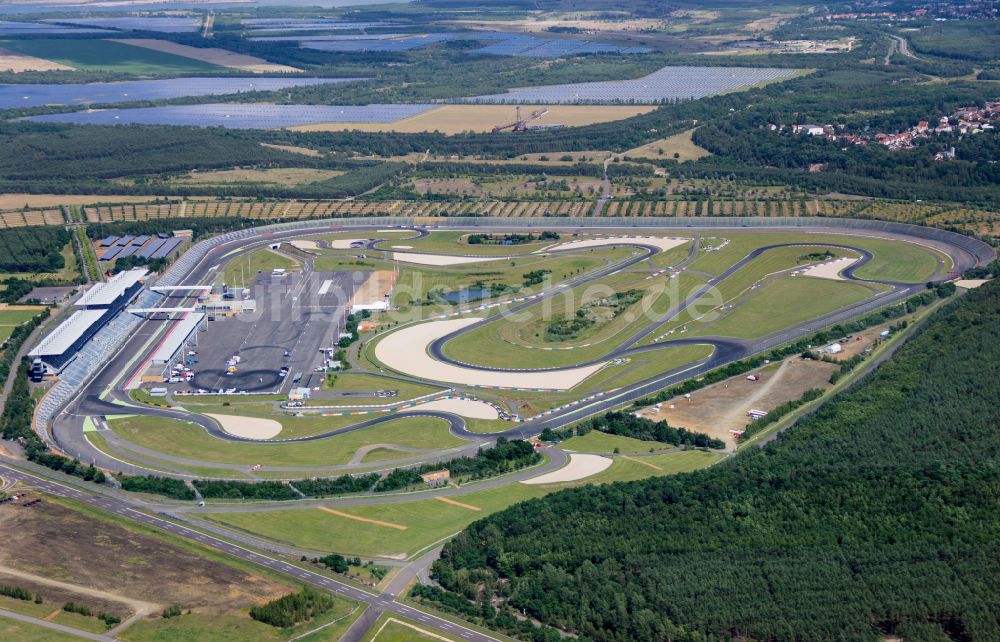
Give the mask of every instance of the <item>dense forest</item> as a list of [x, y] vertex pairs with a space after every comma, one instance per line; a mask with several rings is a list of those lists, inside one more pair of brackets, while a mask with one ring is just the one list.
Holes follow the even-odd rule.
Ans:
[[[557, 640], [553, 627], [579, 635], [580, 640], [874, 640], [895, 636], [910, 641], [997, 640], [1000, 608], [1000, 466], [1000, 286], [991, 283], [939, 309], [888, 363], [762, 448], [753, 447], [724, 463], [693, 474], [567, 490], [518, 505], [475, 523], [445, 547], [433, 575], [450, 593], [420, 589], [423, 598], [461, 612], [467, 605], [481, 619], [527, 638]], [[522, 611], [546, 627], [528, 633], [508, 609]], [[486, 598], [491, 596], [502, 600], [498, 610]]]
[[72, 237], [70, 232], [64, 228], [52, 226], [35, 226], [31, 227], [0, 230], [0, 272], [16, 273], [39, 272], [55, 272], [65, 267], [65, 260], [61, 252], [70, 241]]

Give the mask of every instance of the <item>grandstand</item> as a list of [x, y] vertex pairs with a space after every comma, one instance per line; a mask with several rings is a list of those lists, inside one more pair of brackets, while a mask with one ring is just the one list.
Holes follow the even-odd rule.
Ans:
[[75, 306], [87, 309], [100, 309], [115, 308], [119, 311], [142, 287], [142, 281], [149, 271], [144, 268], [137, 268], [119, 273], [106, 282], [96, 284], [75, 302]]
[[31, 359], [39, 358], [58, 373], [86, 342], [90, 340], [100, 328], [99, 323], [106, 311], [99, 310], [78, 310], [43, 339], [28, 355]]
[[144, 269], [136, 269], [120, 273], [107, 282], [96, 284], [74, 303], [78, 310], [46, 336], [28, 355], [32, 358], [39, 358], [50, 368], [57, 373], [61, 373], [66, 366], [71, 363], [84, 346], [130, 302], [142, 288], [142, 280], [148, 271]]

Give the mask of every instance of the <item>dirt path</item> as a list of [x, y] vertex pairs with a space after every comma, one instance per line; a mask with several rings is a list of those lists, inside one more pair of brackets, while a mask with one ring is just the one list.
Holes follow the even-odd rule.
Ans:
[[628, 460], [649, 467], [658, 471], [662, 471], [663, 470], [660, 466], [644, 461], [640, 458], [624, 455], [620, 455], [622, 459]]
[[4, 565], [0, 564], [0, 572], [44, 585], [60, 588], [68, 591], [101, 599], [125, 604], [137, 615], [142, 616], [159, 610], [163, 606], [103, 591], [90, 587], [72, 584], [29, 573]]
[[438, 496], [434, 498], [447, 504], [463, 508], [474, 511], [480, 511], [483, 510], [479, 507], [464, 503], [442, 496]]
[[785, 360], [773, 374], [748, 397], [741, 404], [735, 404], [730, 411], [721, 417], [721, 423], [726, 424], [731, 423], [739, 423], [749, 409], [756, 403], [770, 392], [775, 385], [781, 381], [789, 361]]

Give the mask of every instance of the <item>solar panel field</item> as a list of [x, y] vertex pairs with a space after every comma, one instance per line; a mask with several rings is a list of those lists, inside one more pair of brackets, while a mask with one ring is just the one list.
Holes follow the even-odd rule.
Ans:
[[163, 16], [131, 16], [127, 17], [81, 18], [50, 20], [49, 23], [62, 23], [107, 29], [134, 31], [152, 31], [164, 33], [188, 33], [198, 31], [201, 25], [201, 18]]
[[0, 108], [5, 109], [60, 104], [105, 104], [174, 98], [188, 96], [223, 95], [255, 91], [270, 91], [294, 87], [351, 81], [355, 78], [255, 78], [251, 77], [229, 78], [210, 78], [205, 77], [78, 84], [0, 84]]
[[571, 104], [609, 104], [622, 103], [655, 104], [675, 100], [686, 100], [704, 97], [768, 82], [790, 78], [798, 72], [794, 69], [766, 68], [668, 66], [641, 78], [629, 80], [590, 82], [516, 88], [502, 94], [485, 95], [456, 99], [456, 102], [514, 104], [566, 103]]

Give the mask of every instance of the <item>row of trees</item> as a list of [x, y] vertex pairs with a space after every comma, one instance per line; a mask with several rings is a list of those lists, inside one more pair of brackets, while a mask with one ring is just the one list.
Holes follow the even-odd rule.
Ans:
[[576, 436], [583, 436], [594, 430], [608, 434], [628, 437], [639, 440], [665, 443], [677, 446], [688, 446], [700, 448], [724, 448], [724, 442], [704, 434], [681, 428], [671, 427], [665, 420], [655, 421], [624, 412], [612, 411], [601, 416], [592, 418], [566, 428], [557, 430], [546, 428], [539, 437], [544, 441], [558, 442]]

